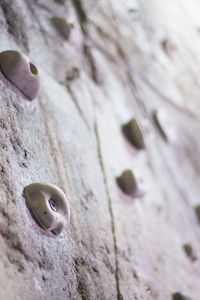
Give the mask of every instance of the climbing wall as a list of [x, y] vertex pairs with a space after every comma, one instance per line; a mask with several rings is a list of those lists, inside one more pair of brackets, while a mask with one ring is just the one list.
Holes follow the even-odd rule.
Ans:
[[[15, 50], [26, 55], [39, 71], [41, 88], [37, 97], [30, 102], [24, 94], [24, 90], [6, 78], [1, 67], [0, 80], [0, 300], [68, 299], [73, 300], [112, 300], [166, 300], [200, 300], [200, 243], [200, 163], [200, 104], [199, 99], [200, 77], [200, 4], [198, 0], [148, 1], [84, 0], [0, 0], [0, 51]], [[71, 213], [70, 223], [61, 235], [56, 235], [42, 228], [35, 220], [25, 198], [24, 187], [35, 182], [42, 182], [56, 185], [64, 192], [69, 202]], [[136, 125], [130, 126], [132, 120]]]

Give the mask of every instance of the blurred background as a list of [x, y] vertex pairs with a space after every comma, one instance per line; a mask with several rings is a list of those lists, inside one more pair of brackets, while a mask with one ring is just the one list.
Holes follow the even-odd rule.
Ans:
[[[200, 259], [199, 255], [200, 245], [200, 97], [200, 1], [170, 0], [166, 1], [152, 0], [125, 1], [115, 0], [29, 0], [0, 0], [0, 52], [7, 50], [16, 50], [26, 55], [38, 67], [42, 89], [36, 99], [30, 102], [24, 99], [13, 84], [6, 81], [4, 74], [0, 74], [0, 300], [62, 299], [72, 299], [163, 300], [200, 299]], [[46, 182], [56, 184], [66, 193], [71, 209], [70, 226], [58, 237], [49, 234], [36, 223], [27, 206], [23, 193], [24, 187], [33, 182]]]

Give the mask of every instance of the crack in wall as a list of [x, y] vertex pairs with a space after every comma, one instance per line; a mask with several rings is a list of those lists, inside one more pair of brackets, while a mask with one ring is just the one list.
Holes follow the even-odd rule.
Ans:
[[87, 29], [86, 31], [85, 25], [87, 22], [87, 16], [85, 12], [81, 1], [79, 0], [72, 0], [72, 2], [73, 4], [79, 19], [80, 25], [83, 33], [86, 34], [87, 34]]
[[[67, 195], [68, 197], [68, 191], [65, 190], [67, 186], [69, 189], [69, 183], [68, 176], [66, 168], [66, 164], [65, 159], [62, 148], [57, 132], [57, 126], [55, 123], [55, 119], [51, 110], [48, 104], [47, 103], [43, 103], [42, 99], [44, 100], [46, 98], [44, 97], [40, 98], [40, 105], [42, 113], [44, 116], [43, 120], [44, 120], [45, 129], [47, 134], [48, 140], [49, 141], [50, 153], [54, 153], [53, 158], [55, 168], [59, 183], [63, 190], [66, 191]], [[48, 120], [44, 117], [48, 115], [49, 116]], [[49, 120], [50, 118], [51, 122]], [[53, 128], [54, 130], [51, 129]]]
[[[77, 289], [79, 293], [83, 300], [90, 299], [94, 299], [93, 295], [94, 291], [92, 284], [89, 282], [95, 283], [93, 287], [100, 287], [95, 292], [101, 292], [101, 299], [104, 299], [105, 297], [102, 287], [102, 281], [98, 272], [95, 273], [99, 275], [94, 275], [94, 271], [91, 266], [90, 271], [84, 268], [75, 268], [76, 272], [77, 281], [78, 287]], [[57, 134], [53, 137], [52, 134], [51, 126], [49, 122], [44, 121], [45, 127], [51, 148], [53, 153], [58, 153], [62, 151], [62, 148]], [[59, 154], [59, 158], [54, 156], [54, 160], [55, 168], [57, 171], [57, 175], [62, 186], [63, 190], [68, 183], [69, 182], [65, 182], [63, 176], [59, 173], [66, 169], [61, 166], [66, 166], [66, 163], [64, 161], [64, 157], [62, 154], [62, 162]], [[53, 122], [54, 118], [53, 114], [49, 105], [43, 105], [43, 101], [40, 101], [40, 104], [42, 112], [45, 115], [51, 116], [51, 122]], [[76, 228], [73, 228], [73, 232], [75, 235], [75, 239], [78, 243], [80, 239], [76, 233]], [[39, 263], [39, 267], [43, 269], [43, 262]], [[57, 132], [57, 127], [55, 123], [53, 127], [56, 132]], [[91, 280], [88, 280], [88, 274], [92, 275], [91, 276]], [[90, 235], [89, 227], [87, 229]], [[59, 145], [59, 152], [58, 149], [58, 144]], [[66, 179], [67, 177], [67, 171], [66, 173]], [[99, 299], [99, 293], [97, 298]], [[42, 98], [45, 99], [45, 97]], [[80, 247], [79, 250], [80, 252]]]
[[158, 96], [158, 98], [173, 108], [177, 111], [181, 113], [187, 117], [196, 121], [199, 121], [200, 119], [197, 114], [187, 108], [181, 106], [175, 103], [175, 101], [166, 95], [150, 81], [144, 73], [137, 69], [135, 69], [135, 74], [137, 74], [140, 79]]
[[90, 66], [91, 77], [96, 84], [99, 84], [100, 82], [96, 66], [94, 57], [93, 56], [91, 52], [91, 50], [89, 46], [88, 47], [87, 43], [84, 43], [84, 48], [83, 46], [84, 52], [84, 54], [86, 57]]
[[[39, 29], [46, 44], [49, 45], [48, 36], [49, 35], [47, 31], [44, 28], [41, 23], [39, 18], [38, 17], [36, 12], [35, 11], [35, 7], [34, 9], [33, 4], [35, 4], [39, 6], [41, 8], [39, 3], [30, 3], [33, 1], [27, 1], [27, 4], [26, 2], [27, 7], [30, 11], [33, 17], [38, 25]], [[49, 12], [53, 13], [52, 11]], [[47, 10], [48, 12], [50, 11], [48, 10]]]
[[90, 130], [89, 124], [88, 123], [81, 109], [75, 96], [70, 86], [67, 84], [66, 87], [68, 91], [71, 96], [72, 99], [74, 103], [76, 108], [78, 111], [80, 115], [88, 130]]
[[99, 161], [103, 177], [103, 179], [105, 187], [106, 195], [107, 195], [109, 211], [111, 220], [111, 224], [113, 240], [114, 247], [115, 263], [115, 276], [116, 284], [117, 296], [117, 300], [123, 300], [123, 297], [120, 291], [119, 280], [119, 269], [118, 252], [116, 235], [116, 231], [114, 217], [112, 207], [112, 202], [111, 197], [109, 191], [107, 179], [104, 165], [103, 161], [102, 156], [100, 141], [97, 124], [95, 121], [94, 127], [97, 144], [97, 148]]
[[86, 26], [88, 22], [88, 20], [87, 15], [83, 6], [81, 0], [72, 0], [76, 13], [78, 17], [80, 26], [83, 34], [86, 40], [83, 44], [83, 51], [86, 58], [90, 67], [90, 75], [93, 81], [97, 84], [99, 84], [99, 78], [97, 69], [94, 57], [91, 50], [91, 47], [89, 47], [88, 42], [89, 36], [88, 31]]

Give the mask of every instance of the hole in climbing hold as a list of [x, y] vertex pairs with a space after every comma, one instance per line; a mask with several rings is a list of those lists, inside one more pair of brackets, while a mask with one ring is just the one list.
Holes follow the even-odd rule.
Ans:
[[37, 75], [38, 73], [38, 71], [35, 65], [31, 63], [30, 64], [30, 68], [31, 72], [33, 75]]
[[58, 209], [57, 205], [54, 200], [50, 199], [49, 202], [49, 204], [51, 208], [53, 211], [57, 211]]

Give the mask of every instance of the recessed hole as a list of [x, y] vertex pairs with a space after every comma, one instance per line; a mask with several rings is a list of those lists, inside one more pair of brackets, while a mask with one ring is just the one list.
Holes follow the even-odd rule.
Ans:
[[50, 199], [49, 202], [49, 204], [51, 208], [53, 211], [57, 211], [58, 209], [56, 202], [54, 200]]
[[38, 73], [38, 71], [35, 65], [31, 63], [30, 64], [30, 68], [31, 72], [33, 75], [37, 75]]

